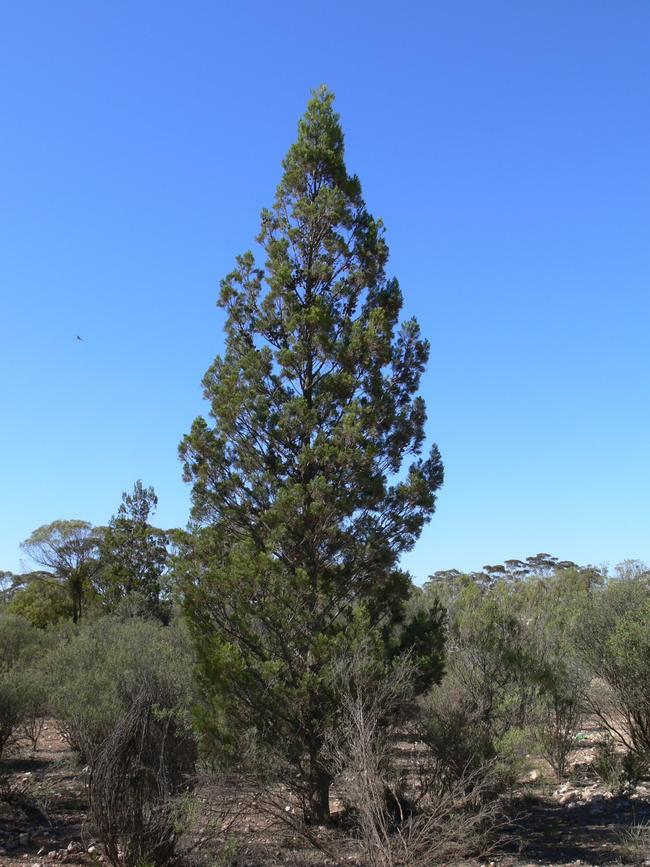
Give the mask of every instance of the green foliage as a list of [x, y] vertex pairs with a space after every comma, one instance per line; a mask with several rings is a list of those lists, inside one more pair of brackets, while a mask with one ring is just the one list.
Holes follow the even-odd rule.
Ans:
[[49, 670], [53, 710], [63, 732], [73, 749], [90, 759], [135, 699], [145, 678], [160, 683], [168, 704], [172, 702], [182, 724], [189, 728], [191, 711], [194, 700], [193, 659], [187, 633], [179, 622], [165, 628], [157, 622], [137, 619], [122, 620], [111, 616], [104, 616], [79, 628], [65, 639], [50, 657]]
[[124, 492], [117, 516], [113, 516], [103, 534], [100, 547], [101, 570], [97, 579], [106, 607], [144, 616], [153, 616], [167, 623], [171, 614], [169, 596], [166, 591], [165, 582], [169, 558], [168, 551], [169, 538], [166, 533], [150, 525], [150, 517], [155, 510], [158, 500], [152, 487], [145, 488], [140, 480], [135, 483], [132, 495]]
[[[180, 448], [186, 480], [192, 482], [193, 517], [198, 526], [185, 551], [186, 603], [197, 647], [206, 702], [203, 724], [223, 738], [223, 730], [256, 728], [258, 736], [285, 754], [309, 790], [311, 818], [327, 817], [329, 778], [320, 761], [323, 725], [332, 724], [336, 703], [327, 685], [331, 660], [356, 642], [355, 616], [366, 617], [370, 628], [399, 622], [411, 581], [397, 566], [400, 554], [410, 549], [434, 510], [436, 493], [444, 477], [437, 447], [422, 459], [425, 407], [416, 390], [430, 351], [414, 319], [398, 325], [402, 296], [396, 280], [385, 277], [388, 252], [382, 224], [366, 211], [358, 178], [348, 174], [344, 160], [343, 135], [331, 94], [323, 87], [314, 94], [299, 125], [297, 142], [289, 149], [272, 209], [263, 210], [258, 242], [266, 258], [261, 268], [250, 251], [237, 259], [237, 267], [222, 281], [219, 304], [226, 312], [226, 348], [202, 381], [213, 421], [198, 418]], [[423, 655], [424, 621], [410, 630]]]
[[452, 781], [460, 780], [464, 774], [477, 771], [494, 761], [496, 754], [495, 739], [488, 720], [481, 717], [478, 704], [471, 695], [455, 664], [449, 667], [441, 684], [434, 687], [421, 703], [421, 736], [431, 751], [433, 759], [438, 767], [438, 777]]
[[39, 659], [47, 646], [47, 640], [43, 633], [37, 629], [24, 617], [8, 612], [0, 612], [0, 672], [4, 674], [20, 667], [27, 667], [36, 663]]
[[23, 678], [15, 674], [9, 675], [3, 672], [0, 676], [0, 757], [12, 736], [25, 717], [27, 694], [23, 686]]
[[583, 622], [576, 631], [575, 638], [585, 664], [595, 679], [589, 698], [592, 708], [612, 734], [625, 746], [641, 755], [650, 756], [650, 575], [638, 570], [633, 576], [611, 581], [594, 595]]
[[438, 574], [423, 590], [424, 599], [438, 598], [447, 607], [448, 647], [447, 674], [441, 686], [433, 691], [426, 706], [425, 727], [427, 739], [455, 771], [464, 764], [491, 762], [505, 783], [511, 784], [521, 767], [521, 757], [536, 744], [559, 776], [564, 776], [575, 734], [582, 718], [584, 698], [589, 679], [574, 649], [573, 634], [588, 610], [592, 593], [602, 582], [595, 570], [560, 562], [546, 554], [522, 561], [506, 561], [508, 571], [498, 577], [492, 566], [490, 581], [453, 571]]
[[553, 769], [559, 782], [566, 775], [568, 756], [572, 749], [577, 731], [583, 718], [583, 698], [579, 690], [571, 691], [569, 680], [561, 674], [558, 678], [557, 674], [548, 688], [541, 693], [535, 723], [535, 727], [540, 750]]
[[618, 794], [625, 787], [626, 777], [624, 766], [624, 755], [617, 749], [615, 741], [610, 736], [606, 736], [598, 741], [594, 749], [594, 753], [591, 765], [591, 769], [598, 779], [610, 790]]
[[93, 591], [92, 584], [99, 567], [98, 554], [99, 534], [88, 522], [79, 520], [58, 520], [38, 528], [20, 545], [33, 561], [50, 573], [53, 579], [65, 587], [70, 599], [72, 611], [72, 618], [75, 623], [80, 619], [87, 596]]
[[8, 742], [15, 734], [19, 726], [42, 715], [45, 709], [46, 695], [43, 679], [39, 675], [38, 669], [48, 646], [47, 636], [23, 618], [12, 614], [0, 613], [0, 755]]
[[527, 724], [531, 693], [534, 688], [529, 674], [535, 670], [536, 660], [534, 650], [529, 641], [525, 618], [515, 602], [513, 591], [502, 581], [489, 588], [482, 587], [472, 582], [467, 582], [461, 587], [448, 611], [450, 662], [454, 667], [457, 680], [465, 691], [478, 716], [489, 728], [495, 738], [502, 738], [510, 729], [523, 727]]
[[404, 621], [400, 623], [393, 638], [387, 637], [388, 656], [392, 658], [408, 653], [415, 669], [414, 684], [417, 693], [421, 694], [433, 685], [439, 683], [442, 678], [444, 670], [446, 611], [437, 599], [419, 607], [415, 612], [406, 614]]
[[[539, 553], [523, 560], [515, 559], [510, 559], [501, 564], [483, 566], [480, 571], [469, 573], [471, 580], [479, 585], [488, 586], [498, 581], [504, 581], [512, 584], [523, 581], [552, 577], [559, 572], [579, 568], [571, 561], [562, 561], [555, 557], [546, 553]], [[464, 574], [455, 569], [436, 571], [430, 577], [430, 582], [447, 583], [462, 578]]]
[[36, 578], [17, 591], [7, 607], [7, 611], [23, 617], [35, 626], [43, 628], [72, 618], [73, 611], [71, 600], [64, 586], [48, 578]]

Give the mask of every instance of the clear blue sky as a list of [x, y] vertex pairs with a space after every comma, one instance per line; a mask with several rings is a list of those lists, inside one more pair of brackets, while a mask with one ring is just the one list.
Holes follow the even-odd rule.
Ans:
[[185, 525], [189, 500], [176, 455], [177, 444], [203, 406], [200, 377], [222, 345], [222, 316], [215, 306], [219, 280], [253, 240], [261, 207], [271, 203], [281, 164], [312, 87], [325, 82], [335, 91], [346, 135], [348, 166], [360, 176], [369, 209], [385, 219], [391, 251], [390, 271], [401, 280], [407, 315], [416, 314], [433, 347], [423, 386], [429, 413], [428, 433], [440, 445], [448, 476], [435, 517], [405, 562], [419, 581], [436, 568], [465, 568], [545, 551], [585, 563], [650, 557], [649, 316], [650, 244], [650, 2], [586, 0], [394, 2], [115, 2], [25, 2], [3, 3], [0, 18], [0, 324], [0, 569], [20, 569], [19, 542], [41, 523], [74, 516], [103, 524], [116, 510], [122, 493], [139, 477], [159, 494], [158, 522], [163, 526]]

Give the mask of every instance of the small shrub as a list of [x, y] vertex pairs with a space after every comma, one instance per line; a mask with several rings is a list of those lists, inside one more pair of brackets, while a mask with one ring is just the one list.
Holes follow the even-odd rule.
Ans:
[[573, 748], [577, 731], [583, 718], [583, 711], [580, 697], [577, 693], [570, 694], [557, 690], [553, 690], [542, 696], [538, 713], [537, 732], [542, 754], [548, 761], [556, 775], [557, 780], [561, 781], [566, 775], [568, 758]]
[[647, 754], [640, 754], [631, 750], [627, 750], [623, 755], [622, 766], [625, 778], [630, 784], [635, 784], [641, 779], [645, 778], [648, 773], [650, 762], [649, 758]]
[[440, 780], [456, 780], [469, 771], [473, 771], [493, 761], [496, 754], [495, 744], [487, 722], [461, 680], [455, 676], [455, 670], [450, 670], [440, 686], [435, 687], [422, 704], [421, 723], [421, 736], [437, 765]]
[[638, 780], [644, 777], [648, 770], [648, 758], [633, 751], [617, 749], [615, 740], [610, 736], [601, 740], [596, 746], [592, 769], [596, 775], [610, 790], [617, 792], [635, 784]]
[[90, 817], [96, 835], [102, 843], [107, 858], [114, 867], [137, 867], [144, 864], [161, 867], [174, 861], [176, 845], [183, 828], [182, 814], [187, 801], [179, 795], [187, 791], [189, 776], [195, 765], [195, 743], [191, 733], [177, 713], [176, 698], [167, 685], [147, 676], [130, 707], [117, 720], [108, 736], [97, 751], [89, 782]]
[[33, 664], [41, 658], [47, 646], [47, 636], [23, 617], [12, 613], [2, 612], [0, 616], [0, 673], [10, 671], [18, 666], [25, 667]]
[[30, 726], [30, 721], [43, 714], [45, 706], [45, 691], [43, 681], [38, 668], [46, 646], [46, 636], [20, 616], [3, 613], [0, 617], [0, 755], [16, 734], [18, 728], [22, 725]]
[[500, 791], [506, 791], [511, 792], [524, 771], [527, 757], [530, 751], [533, 740], [530, 731], [525, 728], [513, 728], [495, 741], [495, 757], [491, 769], [491, 776], [496, 789]]
[[530, 736], [527, 729], [513, 725], [503, 730], [476, 700], [473, 686], [468, 688], [466, 680], [458, 671], [463, 660], [455, 660], [440, 686], [434, 687], [422, 705], [420, 736], [430, 751], [430, 777], [435, 777], [438, 790], [455, 787], [459, 780], [471, 776], [481, 780], [481, 786], [484, 792], [490, 789], [494, 795], [512, 788], [521, 772], [525, 756], [530, 748]]
[[24, 719], [25, 697], [20, 680], [13, 675], [1, 674], [0, 679], [0, 757], [10, 741], [15, 731]]
[[11, 781], [5, 777], [0, 776], [0, 802], [8, 805], [13, 808], [19, 809], [28, 820], [35, 824], [42, 825], [48, 824], [49, 820], [39, 792], [36, 791], [33, 782], [29, 779], [24, 779], [19, 782]]
[[592, 770], [598, 779], [609, 789], [613, 792], [620, 792], [625, 784], [625, 777], [623, 765], [623, 756], [617, 749], [614, 740], [609, 736], [599, 740], [594, 749], [594, 757], [591, 764]]
[[494, 833], [500, 822], [500, 802], [494, 797], [485, 762], [479, 769], [449, 772], [451, 765], [440, 764], [433, 755], [421, 751], [399, 759], [395, 749], [404, 708], [411, 706], [414, 678], [417, 671], [408, 655], [402, 658], [380, 678], [362, 647], [356, 655], [341, 664], [338, 692], [341, 704], [341, 713], [336, 729], [328, 734], [325, 753], [333, 775], [339, 775], [364, 848], [367, 862], [372, 867], [417, 867], [459, 859], [470, 854], [485, 854], [494, 842]]
[[633, 824], [621, 834], [619, 846], [621, 858], [624, 862], [640, 863], [647, 862], [650, 858], [650, 821], [646, 821]]
[[44, 671], [39, 667], [26, 669], [21, 675], [23, 683], [23, 692], [24, 700], [22, 721], [19, 728], [19, 736], [29, 741], [33, 751], [37, 749], [38, 743], [48, 710], [48, 700], [47, 679]]

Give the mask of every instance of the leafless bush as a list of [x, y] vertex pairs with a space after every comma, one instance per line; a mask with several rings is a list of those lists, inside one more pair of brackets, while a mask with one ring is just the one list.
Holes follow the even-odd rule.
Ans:
[[37, 750], [39, 740], [44, 726], [45, 720], [42, 716], [36, 715], [30, 715], [21, 725], [19, 730], [20, 736], [29, 741], [33, 752]]
[[338, 776], [350, 807], [356, 817], [360, 836], [370, 867], [417, 867], [475, 852], [485, 853], [501, 820], [498, 801], [490, 797], [488, 776], [478, 769], [459, 774], [452, 780], [448, 775], [441, 776], [435, 758], [424, 748], [413, 750], [405, 757], [396, 747], [404, 721], [402, 715], [403, 708], [411, 706], [415, 668], [407, 655], [380, 678], [368, 650], [361, 648], [353, 658], [342, 663], [338, 672], [341, 707], [341, 718], [336, 730], [328, 733], [326, 755], [332, 773]]
[[360, 834], [371, 867], [391, 867], [399, 862], [395, 857], [395, 828], [404, 824], [405, 816], [402, 780], [391, 758], [391, 739], [396, 711], [411, 699], [414, 668], [407, 656], [398, 662], [387, 676], [381, 677], [369, 648], [362, 647], [348, 660], [341, 660], [335, 676], [340, 697], [341, 716], [336, 729], [327, 733], [325, 757], [333, 776], [340, 778], [349, 805], [356, 815]]
[[146, 678], [129, 710], [120, 717], [96, 755], [89, 781], [90, 807], [89, 813], [94, 832], [103, 845], [106, 856], [114, 867], [136, 867], [145, 863], [157, 867], [168, 864], [173, 860], [178, 839], [182, 829], [181, 823], [184, 801], [188, 794], [188, 776], [193, 769], [195, 754], [194, 740], [175, 715], [173, 701], [153, 678]]
[[230, 776], [205, 771], [195, 776], [194, 803], [194, 815], [190, 814], [178, 847], [181, 862], [195, 863], [194, 852], [202, 851], [201, 863], [205, 863], [206, 856], [214, 867], [225, 867], [238, 862], [238, 858], [246, 853], [246, 847], [241, 838], [242, 828], [247, 827], [256, 803], [257, 790], [245, 776], [234, 774]]
[[509, 823], [502, 810], [499, 799], [493, 796], [492, 781], [484, 769], [467, 773], [442, 790], [430, 789], [416, 801], [414, 812], [407, 822], [396, 829], [394, 848], [398, 856], [397, 860], [385, 863], [412, 867], [429, 867], [433, 863], [456, 861], [471, 855], [487, 855], [505, 840]]
[[336, 863], [340, 860], [340, 843], [333, 830], [305, 822], [303, 804], [300, 798], [288, 788], [264, 784], [257, 789], [253, 802], [256, 812], [266, 817], [266, 830], [286, 839], [302, 839]]

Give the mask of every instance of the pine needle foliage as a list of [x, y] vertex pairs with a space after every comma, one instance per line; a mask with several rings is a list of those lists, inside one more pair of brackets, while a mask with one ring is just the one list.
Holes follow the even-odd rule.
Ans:
[[226, 312], [226, 352], [214, 360], [203, 381], [211, 419], [197, 418], [180, 447], [186, 481], [192, 483], [194, 531], [186, 552], [186, 608], [195, 638], [208, 708], [203, 724], [224, 739], [227, 730], [254, 728], [261, 742], [282, 753], [296, 772], [295, 784], [304, 794], [305, 815], [316, 822], [327, 818], [330, 777], [321, 760], [323, 731], [336, 717], [337, 705], [327, 667], [364, 633], [375, 628], [390, 642], [392, 626], [401, 621], [411, 579], [398, 565], [400, 555], [411, 548], [433, 512], [444, 469], [436, 446], [423, 458], [425, 405], [417, 390], [430, 351], [414, 318], [399, 324], [402, 296], [397, 280], [385, 276], [388, 253], [382, 222], [367, 211], [357, 176], [348, 173], [344, 159], [344, 138], [332, 93], [323, 87], [314, 93], [283, 164], [284, 172], [271, 208], [263, 210], [257, 242], [265, 257], [260, 267], [251, 251], [238, 257], [235, 269], [222, 281], [218, 304]]

